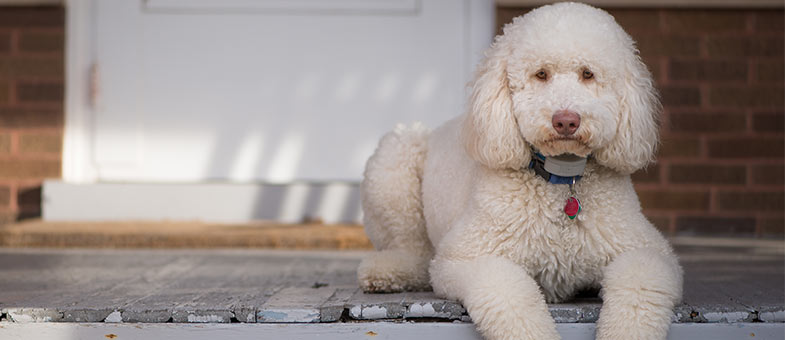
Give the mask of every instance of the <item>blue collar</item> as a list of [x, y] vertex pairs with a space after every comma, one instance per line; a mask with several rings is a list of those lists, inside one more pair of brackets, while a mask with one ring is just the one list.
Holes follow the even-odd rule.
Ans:
[[548, 172], [544, 167], [546, 157], [538, 152], [534, 152], [534, 156], [533, 156], [528, 168], [533, 169], [535, 173], [544, 179], [548, 182], [552, 184], [572, 184], [580, 180], [583, 176], [575, 176], [569, 177], [561, 176]]

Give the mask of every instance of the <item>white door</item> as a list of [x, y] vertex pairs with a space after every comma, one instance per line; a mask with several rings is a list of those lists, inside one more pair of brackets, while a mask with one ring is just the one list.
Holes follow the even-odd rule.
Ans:
[[465, 88], [474, 64], [492, 39], [493, 13], [491, 0], [102, 0], [92, 2], [95, 23], [94, 40], [97, 87], [92, 125], [91, 164], [99, 182], [198, 182], [213, 180], [233, 182], [360, 181], [364, 163], [374, 149], [379, 138], [397, 124], [421, 121], [432, 128], [463, 111]]

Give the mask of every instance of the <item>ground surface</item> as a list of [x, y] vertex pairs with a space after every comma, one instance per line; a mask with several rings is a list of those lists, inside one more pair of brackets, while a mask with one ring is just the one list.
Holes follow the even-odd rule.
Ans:
[[[34, 249], [0, 248], [0, 323], [40, 321], [190, 323], [264, 322], [269, 323], [358, 321], [383, 319], [433, 321], [469, 321], [460, 303], [438, 299], [430, 292], [366, 295], [357, 290], [355, 270], [365, 251], [305, 251], [249, 249], [219, 250], [178, 250]], [[679, 238], [673, 240], [685, 270], [685, 288], [684, 303], [678, 307], [674, 319], [675, 323], [712, 322], [724, 323], [769, 322], [785, 323], [785, 245], [780, 241]], [[594, 322], [598, 316], [600, 301], [596, 298], [585, 298], [569, 303], [550, 306], [552, 314], [559, 323]]]

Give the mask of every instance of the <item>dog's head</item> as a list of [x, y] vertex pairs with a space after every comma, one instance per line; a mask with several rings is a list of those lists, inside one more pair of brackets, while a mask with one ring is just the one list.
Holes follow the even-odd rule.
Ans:
[[519, 168], [529, 163], [531, 146], [547, 156], [569, 153], [581, 156], [591, 155], [599, 164], [627, 174], [645, 166], [652, 160], [657, 144], [658, 118], [661, 107], [649, 72], [638, 55], [634, 42], [607, 12], [586, 5], [574, 3], [560, 3], [536, 9], [504, 26], [504, 34], [497, 37], [477, 72], [461, 137], [470, 156], [491, 168]]

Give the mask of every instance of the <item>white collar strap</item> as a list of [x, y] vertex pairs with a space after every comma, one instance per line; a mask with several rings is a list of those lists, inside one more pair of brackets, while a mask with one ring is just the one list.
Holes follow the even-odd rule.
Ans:
[[532, 160], [528, 167], [534, 170], [536, 174], [542, 177], [547, 181], [553, 184], [572, 184], [581, 179], [585, 169], [587, 161], [587, 157], [581, 157], [571, 154], [565, 154], [547, 157], [534, 150]]

